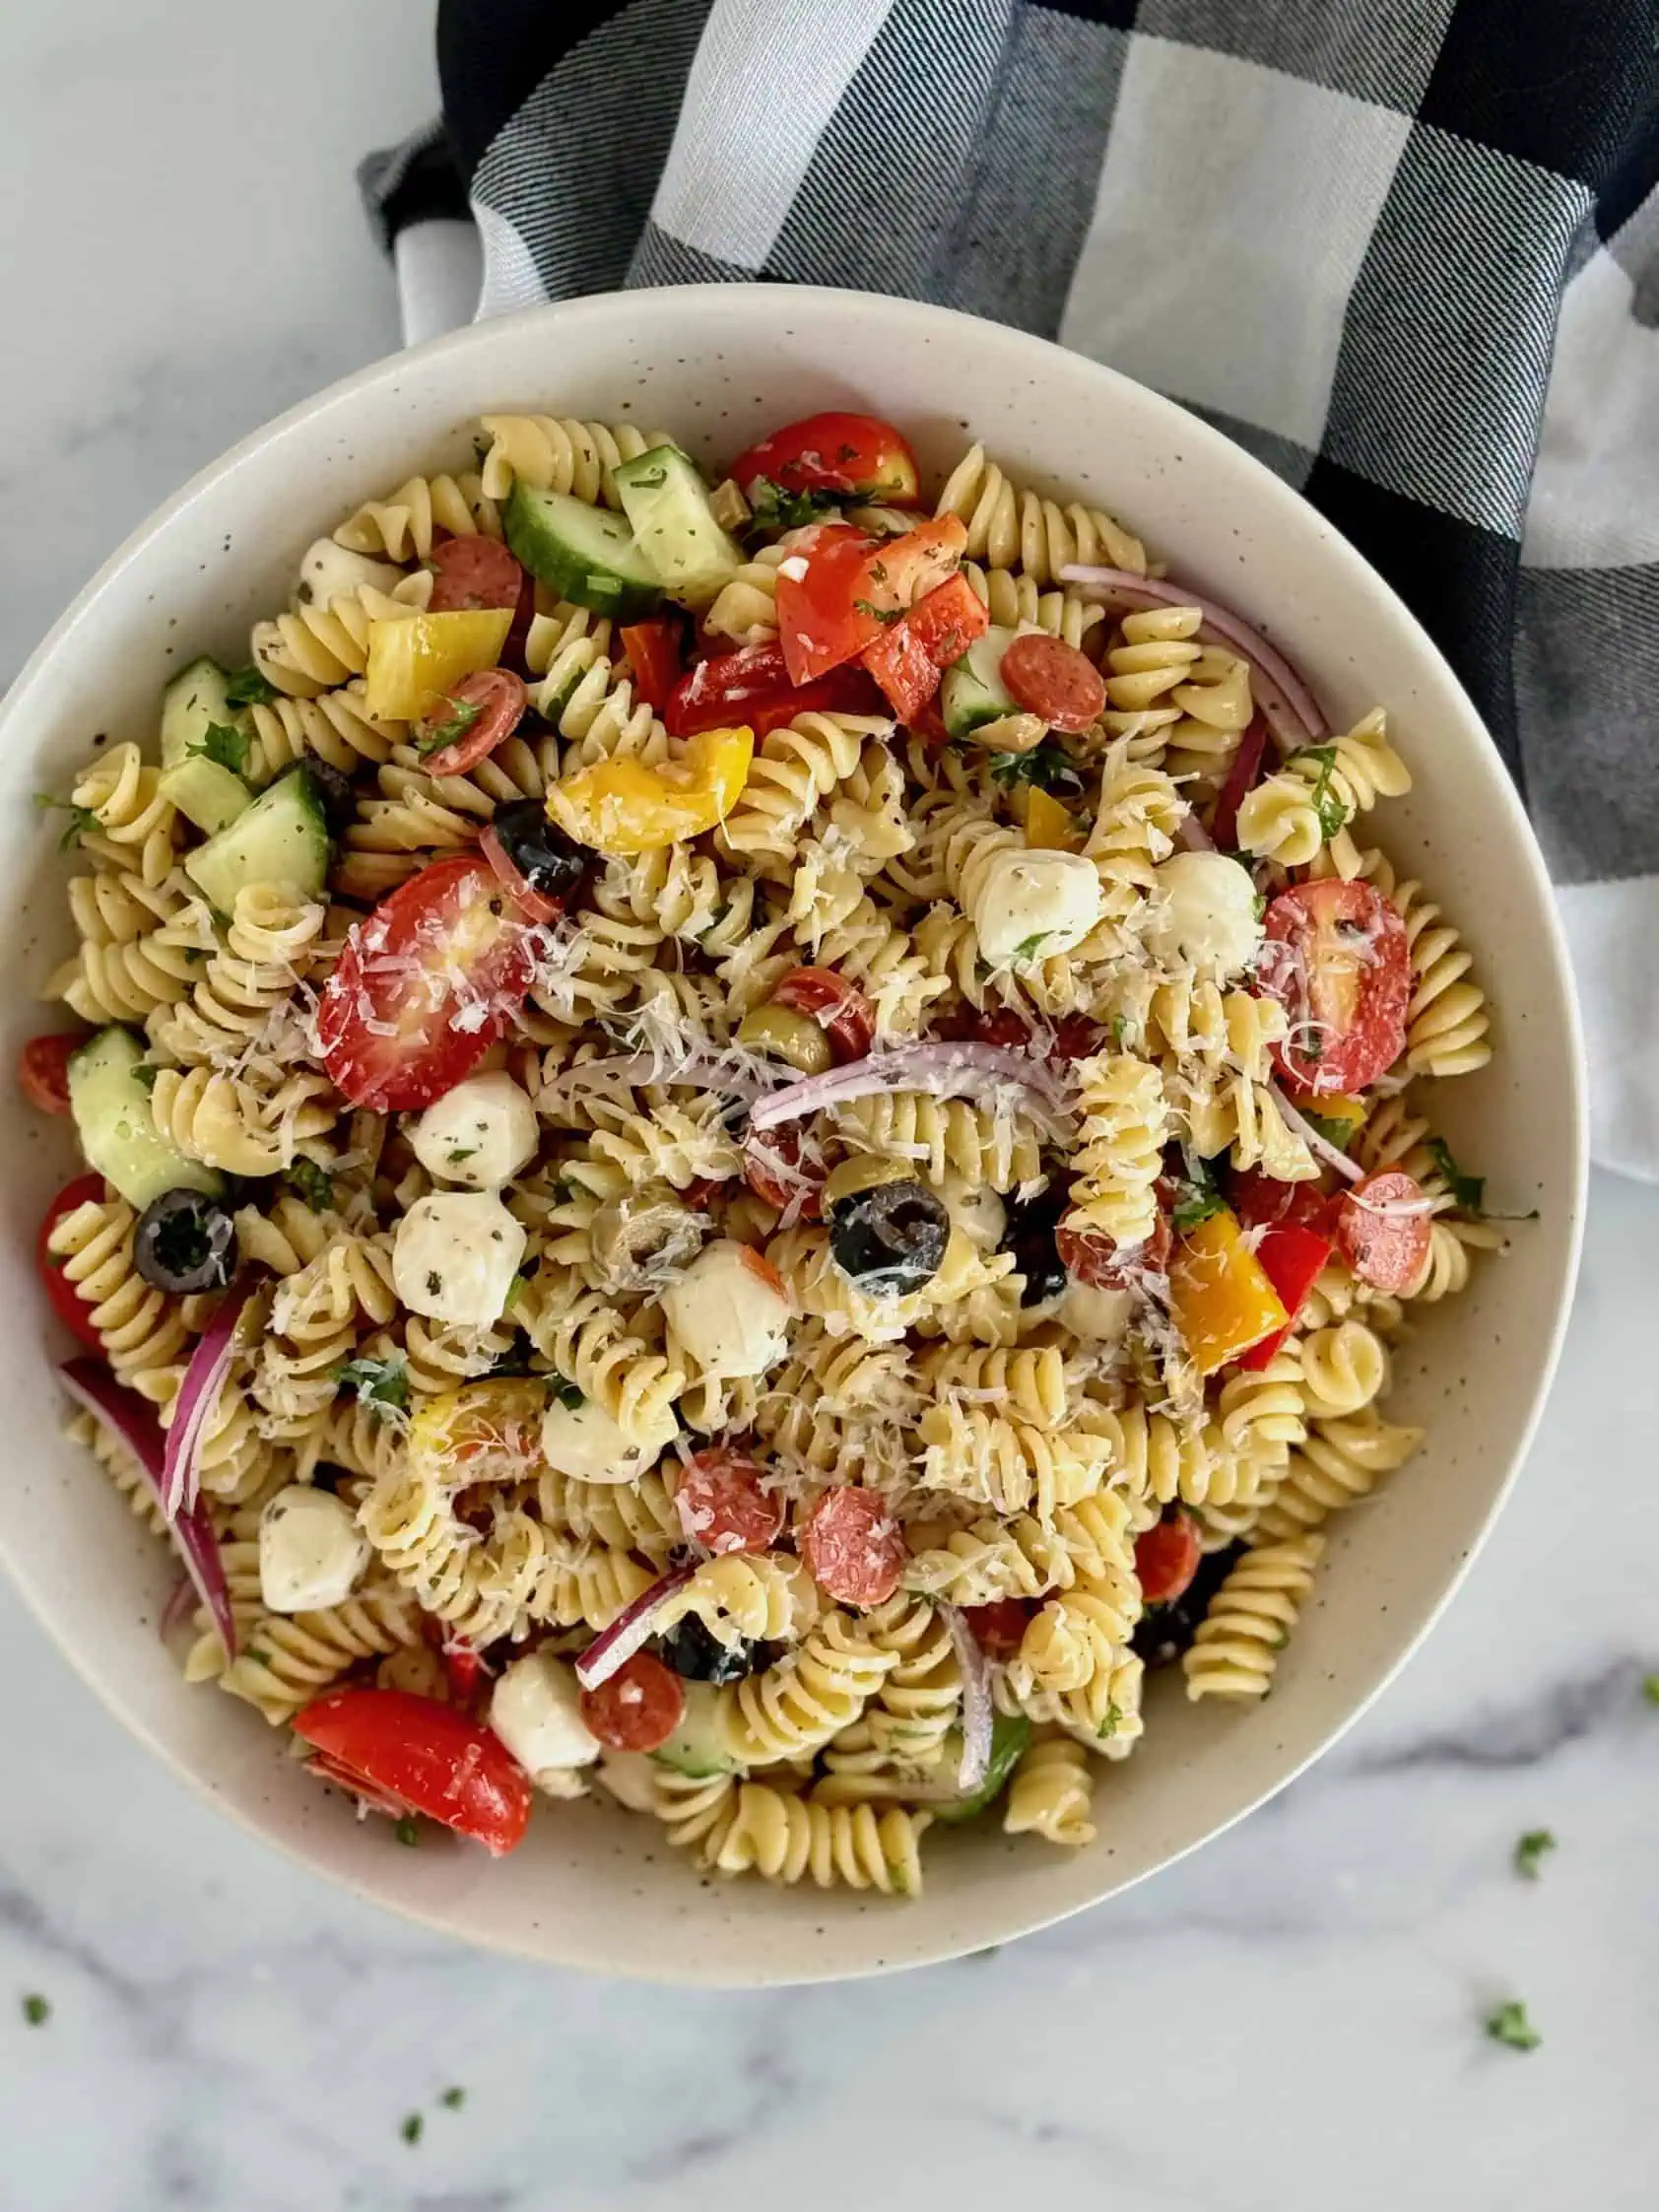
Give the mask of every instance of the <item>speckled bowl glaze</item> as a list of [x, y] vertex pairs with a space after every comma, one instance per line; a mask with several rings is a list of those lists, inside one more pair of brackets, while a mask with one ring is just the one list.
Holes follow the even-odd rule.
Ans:
[[[685, 1982], [747, 1984], [853, 1976], [944, 1958], [1000, 1942], [1092, 1905], [1167, 1864], [1260, 1804], [1331, 1744], [1413, 1651], [1468, 1567], [1521, 1461], [1553, 1370], [1573, 1277], [1584, 1187], [1580, 1057], [1564, 954], [1541, 859], [1490, 738], [1443, 659], [1400, 601], [1314, 511], [1241, 449], [1174, 405], [1097, 366], [1021, 333], [895, 299], [737, 285], [596, 298], [474, 327], [363, 370], [247, 439], [179, 494], [113, 557], [34, 655], [1, 711], [6, 905], [17, 986], [6, 1003], [7, 1054], [40, 1022], [33, 994], [69, 940], [58, 860], [30, 794], [61, 783], [99, 731], [154, 743], [159, 686], [196, 651], [242, 659], [250, 621], [285, 600], [300, 550], [364, 497], [468, 453], [468, 417], [514, 407], [669, 428], [712, 463], [779, 421], [839, 405], [893, 417], [941, 475], [972, 431], [1019, 481], [1116, 510], [1182, 578], [1233, 604], [1292, 653], [1339, 722], [1381, 701], [1417, 779], [1412, 796], [1385, 809], [1384, 839], [1403, 873], [1425, 878], [1466, 931], [1494, 1004], [1497, 1056], [1483, 1074], [1444, 1087], [1446, 1135], [1482, 1167], [1508, 1211], [1540, 1213], [1461, 1300], [1427, 1310], [1399, 1359], [1399, 1410], [1429, 1425], [1427, 1447], [1372, 1505], [1335, 1523], [1325, 1566], [1266, 1707], [1241, 1712], [1184, 1705], [1179, 1679], [1155, 1678], [1136, 1756], [1100, 1776], [1095, 1845], [1073, 1853], [987, 1831], [929, 1835], [921, 1902], [699, 1878], [651, 1822], [591, 1802], [541, 1807], [526, 1846], [503, 1863], [431, 1836], [413, 1852], [301, 1776], [249, 1709], [180, 1682], [155, 1632], [172, 1572], [94, 1467], [62, 1440], [53, 1330], [33, 1279], [29, 1250], [47, 1191], [73, 1167], [64, 1130], [14, 1105], [3, 1168], [4, 1395], [14, 1439], [0, 1518], [0, 1552], [23, 1593], [99, 1697], [180, 1775], [246, 1828], [368, 1898], [472, 1942], [574, 1967]], [[107, 1818], [88, 1777], [87, 1817]]]

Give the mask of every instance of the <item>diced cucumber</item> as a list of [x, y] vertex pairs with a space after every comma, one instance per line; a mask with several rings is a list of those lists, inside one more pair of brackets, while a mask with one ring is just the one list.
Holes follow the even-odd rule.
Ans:
[[145, 1058], [141, 1041], [126, 1028], [114, 1024], [100, 1031], [69, 1058], [67, 1076], [71, 1111], [85, 1157], [91, 1167], [105, 1176], [125, 1200], [140, 1212], [165, 1191], [183, 1186], [216, 1197], [223, 1195], [225, 1178], [216, 1171], [188, 1159], [155, 1126], [150, 1090], [137, 1073]]
[[629, 519], [566, 495], [534, 491], [515, 481], [501, 513], [508, 550], [539, 579], [564, 599], [628, 623], [650, 615], [661, 602], [662, 588], [656, 571], [636, 543]]
[[239, 710], [231, 704], [228, 695], [229, 675], [212, 658], [204, 656], [192, 662], [167, 684], [164, 692], [161, 722], [161, 754], [164, 769], [180, 765], [205, 743], [208, 727], [216, 725], [240, 732]]
[[191, 823], [211, 836], [229, 827], [252, 806], [254, 795], [238, 774], [205, 758], [196, 758], [163, 770], [159, 778], [159, 794], [176, 807]]
[[[993, 1802], [1005, 1786], [1013, 1768], [1030, 1741], [1031, 1724], [1026, 1716], [998, 1713], [994, 1717], [989, 1765], [984, 1780], [971, 1795], [941, 1803], [934, 1809], [942, 1823], [961, 1823], [975, 1817]], [[948, 1737], [944, 1756], [946, 1764], [961, 1759], [961, 1738], [955, 1731]]]
[[233, 911], [237, 891], [254, 884], [288, 887], [297, 898], [311, 899], [322, 894], [329, 866], [330, 846], [322, 803], [309, 773], [299, 767], [271, 786], [227, 828], [184, 856], [184, 869], [215, 908], [227, 915]]
[[1006, 627], [992, 626], [969, 646], [965, 654], [944, 672], [940, 692], [940, 711], [947, 729], [954, 738], [964, 738], [983, 725], [1023, 710], [1001, 681], [1000, 668], [1002, 657], [1019, 633]]
[[685, 1708], [680, 1725], [668, 1740], [649, 1755], [655, 1761], [695, 1779], [736, 1771], [736, 1762], [721, 1748], [716, 1721], [719, 1702], [716, 1690], [706, 1683], [688, 1681], [684, 1684]]
[[212, 836], [227, 827], [252, 804], [252, 793], [235, 770], [234, 761], [245, 756], [246, 738], [241, 713], [229, 703], [227, 672], [205, 655], [188, 665], [164, 691], [161, 723], [162, 774], [160, 792], [200, 829]]
[[720, 591], [742, 561], [742, 550], [714, 517], [708, 490], [692, 460], [676, 446], [666, 445], [651, 448], [617, 468], [614, 481], [636, 541], [666, 591], [693, 605], [706, 604]]

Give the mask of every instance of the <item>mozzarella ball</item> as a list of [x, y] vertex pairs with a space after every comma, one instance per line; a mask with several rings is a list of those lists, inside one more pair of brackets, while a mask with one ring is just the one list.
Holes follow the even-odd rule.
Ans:
[[369, 1547], [347, 1505], [327, 1491], [296, 1483], [278, 1492], [265, 1506], [259, 1522], [258, 1553], [261, 1597], [266, 1610], [284, 1615], [335, 1606], [347, 1598], [369, 1560]]
[[325, 608], [338, 598], [352, 595], [368, 585], [388, 595], [405, 579], [401, 569], [343, 547], [327, 536], [311, 544], [301, 561], [298, 596], [302, 604]]
[[601, 1405], [588, 1398], [569, 1406], [556, 1398], [550, 1402], [542, 1423], [541, 1445], [543, 1457], [556, 1472], [590, 1482], [618, 1483], [632, 1481], [653, 1464], [678, 1431], [673, 1415], [664, 1416], [659, 1428], [630, 1436]]
[[728, 1239], [711, 1243], [662, 1296], [662, 1307], [673, 1334], [703, 1374], [719, 1378], [739, 1378], [763, 1374], [785, 1355], [790, 1303], [764, 1262], [747, 1246]]
[[399, 1223], [393, 1248], [393, 1282], [399, 1300], [410, 1311], [449, 1326], [483, 1327], [499, 1318], [527, 1244], [526, 1232], [494, 1193], [439, 1193], [416, 1201]]
[[1256, 911], [1256, 888], [1247, 870], [1227, 854], [1211, 851], [1180, 851], [1160, 864], [1145, 938], [1155, 957], [1169, 964], [1200, 967], [1219, 980], [1241, 972], [1251, 963], [1263, 937], [1263, 925]]
[[1132, 1291], [1083, 1283], [1074, 1279], [1069, 1281], [1060, 1299], [1057, 1316], [1064, 1326], [1079, 1338], [1101, 1343], [1119, 1343], [1126, 1334], [1135, 1300]]
[[536, 1783], [596, 1761], [603, 1748], [581, 1717], [579, 1688], [573, 1667], [550, 1652], [536, 1651], [514, 1660], [498, 1679], [491, 1698], [489, 1717], [491, 1728]]
[[534, 1157], [539, 1139], [535, 1109], [526, 1092], [505, 1071], [470, 1076], [420, 1114], [409, 1133], [417, 1159], [435, 1178], [481, 1190], [496, 1190], [507, 1182]]
[[970, 913], [984, 958], [994, 966], [1044, 958], [1069, 950], [1081, 942], [1102, 917], [1102, 894], [1095, 864], [1082, 854], [1051, 850], [1012, 848], [992, 854], [976, 889]]

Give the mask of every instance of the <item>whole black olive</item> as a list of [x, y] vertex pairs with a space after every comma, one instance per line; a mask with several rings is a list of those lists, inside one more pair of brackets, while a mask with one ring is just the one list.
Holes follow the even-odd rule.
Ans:
[[1243, 1552], [1243, 1544], [1236, 1542], [1202, 1558], [1191, 1582], [1181, 1594], [1169, 1602], [1150, 1606], [1134, 1629], [1133, 1647], [1150, 1668], [1170, 1665], [1189, 1647], [1218, 1588]]
[[944, 1258], [950, 1232], [949, 1214], [943, 1199], [920, 1180], [902, 1179], [853, 1192], [832, 1207], [830, 1222], [830, 1244], [834, 1261], [851, 1281], [868, 1291], [903, 1295], [918, 1291], [936, 1274]]
[[305, 777], [322, 812], [330, 834], [338, 838], [356, 815], [356, 801], [351, 778], [342, 771], [317, 757], [307, 757], [303, 762], [296, 763], [284, 771], [284, 775], [299, 774]]
[[658, 1640], [657, 1650], [664, 1663], [681, 1678], [717, 1684], [735, 1681], [770, 1666], [781, 1653], [782, 1645], [761, 1642], [728, 1645], [718, 1640], [698, 1616], [689, 1614]]
[[1047, 1186], [1027, 1204], [1007, 1201], [1007, 1223], [999, 1249], [1015, 1256], [1016, 1270], [1023, 1280], [1022, 1306], [1036, 1306], [1060, 1295], [1067, 1288], [1067, 1271], [1056, 1246], [1055, 1230], [1069, 1199], [1064, 1175], [1051, 1173]]
[[190, 1295], [223, 1289], [229, 1282], [238, 1257], [233, 1218], [224, 1205], [196, 1190], [180, 1187], [165, 1191], [142, 1213], [135, 1232], [134, 1261], [138, 1274], [154, 1288], [170, 1295]]
[[582, 881], [592, 856], [550, 822], [542, 802], [530, 798], [498, 808], [494, 817], [494, 829], [504, 854], [534, 892], [547, 899], [568, 903]]

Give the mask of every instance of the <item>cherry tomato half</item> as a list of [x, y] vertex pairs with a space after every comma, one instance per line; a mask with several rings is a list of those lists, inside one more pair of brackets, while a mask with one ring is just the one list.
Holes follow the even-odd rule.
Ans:
[[1146, 1604], [1167, 1604], [1182, 1595], [1193, 1579], [1202, 1556], [1198, 1524], [1187, 1514], [1178, 1510], [1140, 1534], [1135, 1547], [1136, 1571]]
[[1151, 1236], [1140, 1245], [1122, 1248], [1105, 1233], [1079, 1227], [1069, 1215], [1062, 1218], [1055, 1229], [1056, 1249], [1069, 1274], [1080, 1283], [1106, 1289], [1133, 1288], [1146, 1274], [1165, 1271], [1173, 1240], [1167, 1213], [1160, 1209]]
[[105, 1186], [100, 1174], [89, 1173], [72, 1179], [54, 1198], [37, 1232], [35, 1250], [36, 1269], [55, 1315], [79, 1342], [101, 1356], [104, 1346], [92, 1322], [90, 1309], [63, 1272], [61, 1264], [47, 1248], [51, 1232], [62, 1218], [89, 1200], [102, 1201]]
[[739, 456], [728, 472], [749, 497], [758, 478], [790, 492], [824, 492], [847, 498], [877, 499], [891, 505], [909, 505], [917, 503], [920, 478], [912, 449], [895, 427], [881, 418], [830, 410], [782, 427]]
[[353, 927], [321, 995], [316, 1027], [321, 1057], [332, 1082], [353, 1105], [385, 1111], [418, 1109], [444, 1094], [475, 1068], [526, 993], [533, 966], [529, 929], [487, 859], [476, 852], [432, 863], [408, 880]]
[[800, 1554], [811, 1575], [828, 1595], [843, 1604], [864, 1608], [882, 1603], [896, 1590], [907, 1553], [901, 1528], [886, 1501], [870, 1490], [849, 1486], [826, 1491], [800, 1531]]
[[875, 1012], [866, 994], [831, 968], [804, 967], [787, 972], [772, 992], [772, 1002], [813, 1018], [830, 1039], [836, 1061], [842, 1064], [867, 1057], [874, 1039]]
[[638, 1651], [629, 1659], [599, 1687], [580, 1692], [580, 1713], [589, 1730], [601, 1742], [618, 1751], [647, 1752], [658, 1748], [674, 1734], [686, 1709], [682, 1680], [649, 1651]]
[[859, 667], [837, 667], [821, 680], [798, 687], [792, 684], [781, 646], [773, 639], [700, 660], [674, 688], [663, 713], [670, 736], [688, 737], [705, 730], [745, 722], [759, 740], [806, 711], [855, 712], [878, 710], [881, 703], [870, 677]]
[[781, 1532], [785, 1511], [782, 1495], [765, 1490], [763, 1466], [752, 1456], [728, 1446], [716, 1446], [697, 1452], [687, 1463], [674, 1495], [677, 1511], [688, 1541], [712, 1554], [766, 1551]]
[[67, 1070], [69, 1058], [85, 1040], [85, 1033], [60, 1033], [32, 1038], [24, 1044], [20, 1057], [18, 1078], [21, 1091], [32, 1106], [50, 1115], [65, 1115], [70, 1111]]
[[658, 714], [662, 714], [681, 678], [681, 650], [679, 625], [667, 619], [658, 618], [622, 628], [621, 637], [637, 696]]
[[793, 1218], [807, 1223], [822, 1219], [822, 1188], [828, 1177], [828, 1167], [819, 1155], [807, 1159], [800, 1125], [787, 1123], [763, 1131], [748, 1134], [743, 1153], [743, 1177], [752, 1191], [769, 1205], [786, 1212], [793, 1208]]
[[1007, 1658], [1018, 1650], [1033, 1609], [1028, 1601], [1018, 1598], [1006, 1598], [979, 1606], [962, 1608], [963, 1617], [980, 1647], [992, 1658]]
[[1367, 883], [1333, 878], [1294, 885], [1272, 902], [1265, 916], [1266, 939], [1285, 948], [1280, 956], [1264, 958], [1257, 970], [1264, 988], [1287, 1007], [1290, 1036], [1273, 1047], [1275, 1061], [1289, 1084], [1307, 1097], [1361, 1091], [1387, 1071], [1404, 1051], [1412, 981], [1409, 945], [1403, 920], [1392, 904]]
[[503, 544], [485, 535], [441, 538], [433, 542], [428, 562], [434, 577], [428, 613], [454, 612], [488, 609], [517, 609], [526, 571]]
[[294, 1732], [323, 1755], [332, 1775], [350, 1786], [412, 1809], [485, 1844], [493, 1855], [502, 1855], [521, 1843], [529, 1820], [533, 1785], [497, 1736], [440, 1701], [395, 1690], [354, 1688], [328, 1693], [300, 1711], [293, 1721]]
[[842, 525], [825, 525], [800, 533], [799, 556], [807, 564], [804, 576], [780, 570], [776, 597], [779, 638], [792, 682], [806, 684], [878, 643], [896, 616], [904, 615], [954, 574], [966, 545], [966, 528], [957, 517], [944, 515], [900, 537], [873, 541]]
[[523, 681], [509, 670], [498, 667], [476, 671], [460, 679], [429, 714], [417, 723], [417, 747], [427, 771], [434, 776], [462, 775], [474, 769], [513, 733], [527, 708], [527, 693]]
[[1343, 1194], [1337, 1216], [1335, 1240], [1356, 1277], [1372, 1288], [1395, 1297], [1410, 1292], [1424, 1273], [1431, 1243], [1431, 1219], [1422, 1187], [1404, 1171], [1389, 1170], [1365, 1177]]

